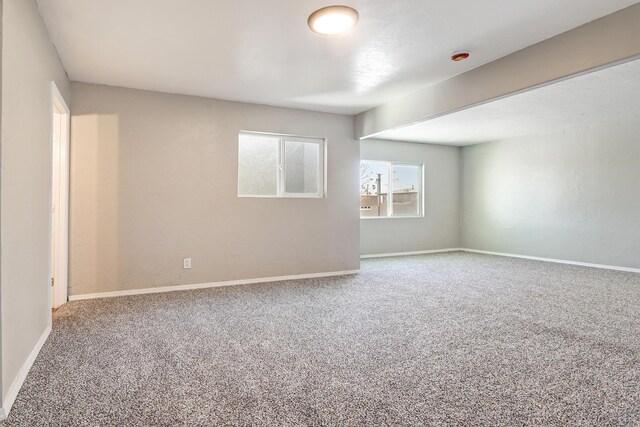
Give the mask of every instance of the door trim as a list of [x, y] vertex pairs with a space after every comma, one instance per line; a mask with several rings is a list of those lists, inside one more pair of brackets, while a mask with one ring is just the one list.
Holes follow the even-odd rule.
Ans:
[[[50, 265], [50, 277], [55, 280], [53, 287], [49, 286], [51, 293], [52, 308], [57, 308], [67, 302], [68, 298], [68, 253], [69, 231], [69, 149], [70, 127], [70, 111], [55, 82], [51, 81], [51, 139], [52, 167], [51, 172], [52, 180], [50, 200], [50, 206], [56, 208], [50, 210], [50, 247], [52, 251], [56, 250], [56, 265]], [[60, 122], [60, 131], [59, 154], [54, 153], [54, 118], [56, 113], [61, 115]], [[54, 191], [55, 180], [54, 175], [57, 171], [58, 177], [58, 191]], [[58, 234], [58, 239], [54, 241], [53, 233], [57, 228]], [[58, 161], [58, 166], [54, 167], [53, 161]]]

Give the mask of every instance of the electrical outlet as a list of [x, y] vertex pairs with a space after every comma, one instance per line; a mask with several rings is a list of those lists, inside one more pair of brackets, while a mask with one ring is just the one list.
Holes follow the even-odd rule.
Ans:
[[191, 269], [192, 263], [192, 259], [190, 258], [187, 258], [183, 259], [183, 268], [186, 269]]

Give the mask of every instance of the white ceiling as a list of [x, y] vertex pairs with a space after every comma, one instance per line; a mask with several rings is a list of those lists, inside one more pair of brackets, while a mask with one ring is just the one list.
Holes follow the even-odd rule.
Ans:
[[[345, 0], [360, 12], [359, 25], [348, 34], [336, 37], [320, 36], [309, 31], [306, 22], [310, 12], [335, 2], [327, 0], [133, 0], [36, 0], [71, 80], [225, 99], [353, 114], [363, 111], [418, 89], [443, 80], [633, 4], [638, 0], [547, 0], [525, 1], [503, 0], [464, 1], [438, 0]], [[459, 49], [471, 49], [472, 59], [455, 64], [447, 58]]]
[[640, 59], [580, 76], [444, 116], [376, 134], [375, 138], [401, 141], [422, 142], [461, 146], [536, 134], [583, 124], [640, 116]]

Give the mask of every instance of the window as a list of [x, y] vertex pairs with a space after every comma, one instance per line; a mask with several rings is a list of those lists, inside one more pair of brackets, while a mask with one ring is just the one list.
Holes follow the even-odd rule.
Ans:
[[238, 167], [238, 195], [242, 197], [296, 197], [321, 198], [325, 196], [325, 139], [245, 132], [240, 132], [239, 136]]
[[360, 218], [405, 217], [413, 217], [422, 216], [423, 196], [422, 192], [423, 172], [423, 165], [363, 160], [360, 166]]

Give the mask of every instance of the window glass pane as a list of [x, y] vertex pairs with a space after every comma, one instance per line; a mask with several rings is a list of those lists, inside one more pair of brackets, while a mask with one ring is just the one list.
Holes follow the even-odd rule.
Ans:
[[421, 166], [417, 165], [392, 165], [393, 175], [393, 181], [392, 186], [393, 190], [392, 205], [392, 215], [397, 216], [420, 215], [421, 172]]
[[319, 170], [321, 163], [321, 159], [320, 144], [284, 140], [284, 159], [285, 193], [311, 194], [315, 194], [319, 193]]
[[387, 202], [388, 196], [389, 174], [389, 163], [361, 162], [360, 175], [360, 205], [361, 203], [360, 211], [361, 217], [384, 217], [388, 216]]
[[238, 195], [269, 196], [277, 196], [278, 164], [279, 138], [275, 137], [246, 134], [239, 134], [238, 191]]

